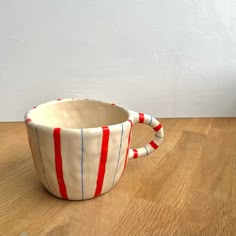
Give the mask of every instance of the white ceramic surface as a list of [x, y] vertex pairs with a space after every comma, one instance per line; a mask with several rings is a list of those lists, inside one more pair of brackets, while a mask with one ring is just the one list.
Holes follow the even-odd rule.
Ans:
[[[163, 140], [164, 134], [162, 126], [157, 119], [151, 116], [129, 110], [117, 105], [88, 99], [59, 99], [35, 107], [25, 114], [25, 121], [31, 150], [36, 171], [42, 183], [49, 192], [58, 197], [71, 200], [81, 200], [93, 198], [109, 191], [119, 180], [127, 165], [128, 159], [135, 158], [147, 155], [157, 149]], [[132, 127], [136, 123], [143, 123], [152, 127], [156, 131], [152, 141], [145, 146], [138, 149], [130, 149], [130, 143]]]

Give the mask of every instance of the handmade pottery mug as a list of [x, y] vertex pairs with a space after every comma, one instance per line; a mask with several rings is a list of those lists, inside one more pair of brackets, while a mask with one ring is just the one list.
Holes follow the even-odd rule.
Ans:
[[[132, 111], [117, 105], [94, 100], [82, 99], [59, 99], [35, 107], [25, 114], [25, 120], [29, 142], [36, 171], [44, 187], [52, 194], [60, 198], [72, 200], [82, 200], [96, 197], [111, 190], [121, 177], [129, 159], [148, 155], [158, 148], [163, 139], [164, 134], [162, 126], [157, 119], [149, 115]], [[150, 126], [154, 129], [155, 133], [153, 140], [143, 147], [136, 149], [130, 149], [130, 143], [132, 127], [136, 123], [143, 123]]]

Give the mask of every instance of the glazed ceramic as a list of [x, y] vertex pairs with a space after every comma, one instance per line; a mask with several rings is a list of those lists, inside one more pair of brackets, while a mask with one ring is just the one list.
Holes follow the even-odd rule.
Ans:
[[[35, 107], [25, 114], [25, 121], [31, 150], [36, 171], [44, 187], [52, 194], [60, 198], [72, 200], [81, 200], [93, 198], [105, 193], [112, 189], [115, 184], [119, 181], [127, 165], [128, 159], [135, 158], [148, 155], [158, 148], [162, 141], [164, 134], [162, 126], [157, 119], [149, 115], [132, 111], [117, 105], [94, 100], [68, 99], [59, 99]], [[152, 127], [155, 132], [153, 139], [146, 146], [136, 149], [130, 149], [130, 143], [132, 127], [136, 123], [143, 123]]]

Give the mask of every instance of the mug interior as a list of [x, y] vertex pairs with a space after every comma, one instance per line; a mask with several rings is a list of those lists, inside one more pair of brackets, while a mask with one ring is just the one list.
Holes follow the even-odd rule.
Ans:
[[46, 126], [53, 127], [68, 128], [72, 129], [87, 128], [91, 128], [112, 125], [118, 124], [126, 121], [129, 116], [128, 111], [121, 107], [112, 105], [108, 103], [98, 101], [90, 100], [62, 100], [57, 102], [51, 102], [41, 105], [34, 109], [30, 113], [30, 119], [35, 123]]

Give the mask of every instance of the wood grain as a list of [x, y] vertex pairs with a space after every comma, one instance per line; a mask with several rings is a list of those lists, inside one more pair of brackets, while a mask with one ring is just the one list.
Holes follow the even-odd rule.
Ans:
[[[24, 123], [0, 123], [0, 231], [0, 235], [19, 235], [23, 236], [42, 235], [159, 235], [235, 235], [236, 229], [236, 127], [236, 118], [224, 119], [160, 119], [165, 129], [165, 139], [160, 149], [147, 157], [129, 161], [127, 168], [122, 178], [112, 191], [96, 199], [85, 201], [67, 201], [56, 198], [49, 194], [41, 185], [36, 175], [30, 153]], [[149, 127], [140, 124], [134, 126], [132, 142], [132, 147], [140, 147], [151, 139], [153, 132]]]

